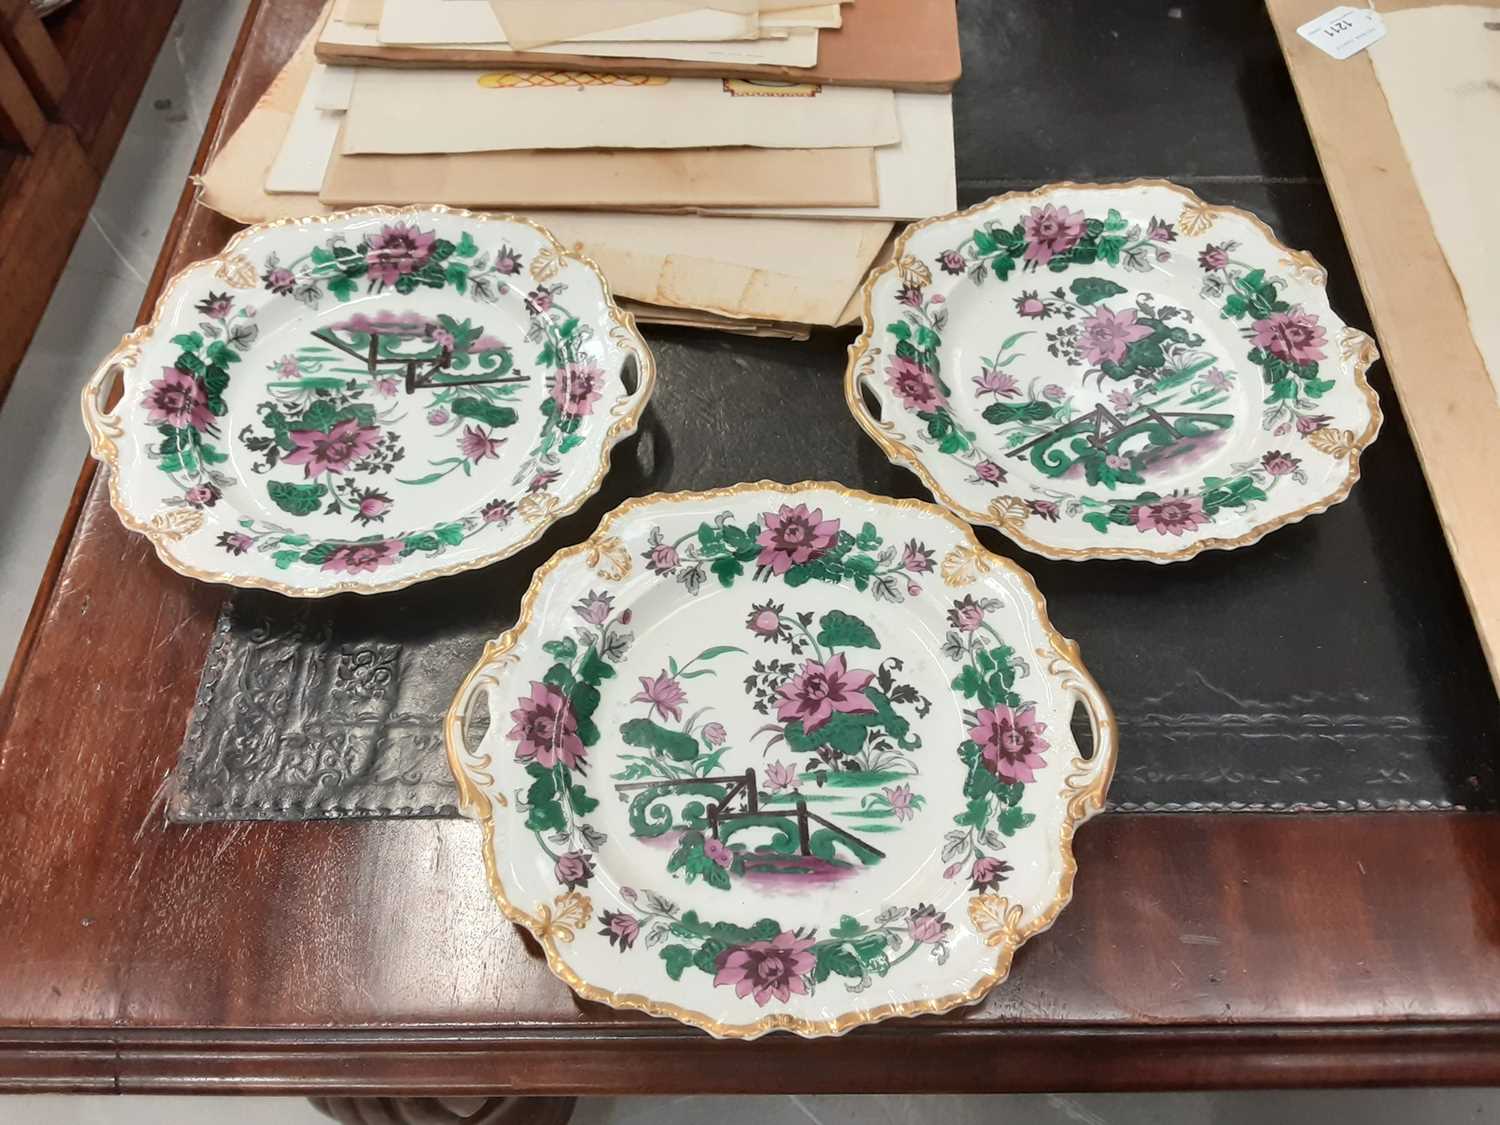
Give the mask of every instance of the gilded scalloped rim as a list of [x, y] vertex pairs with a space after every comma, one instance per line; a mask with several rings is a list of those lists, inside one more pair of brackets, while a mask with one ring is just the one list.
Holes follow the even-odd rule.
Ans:
[[[377, 206], [353, 208], [321, 215], [286, 218], [252, 225], [234, 235], [217, 255], [191, 263], [175, 273], [161, 289], [150, 320], [127, 334], [100, 364], [81, 392], [82, 411], [93, 458], [109, 466], [110, 503], [126, 527], [147, 537], [161, 561], [171, 569], [191, 578], [243, 588], [268, 589], [294, 597], [321, 598], [347, 592], [374, 594], [399, 590], [431, 579], [483, 568], [532, 546], [556, 522], [576, 511], [597, 492], [609, 468], [613, 447], [635, 431], [656, 386], [656, 363], [631, 314], [620, 308], [600, 267], [580, 250], [565, 248], [547, 228], [526, 218], [505, 214], [483, 213], [440, 205], [416, 206]], [[605, 433], [597, 471], [577, 495], [548, 512], [527, 535], [497, 551], [470, 561], [432, 568], [379, 583], [342, 581], [313, 590], [259, 576], [200, 570], [177, 557], [169, 544], [180, 535], [152, 523], [164, 513], [155, 511], [144, 521], [127, 508], [120, 494], [116, 439], [124, 435], [114, 415], [105, 415], [94, 400], [100, 376], [117, 366], [132, 367], [187, 273], [215, 264], [217, 276], [227, 278], [242, 247], [269, 231], [290, 227], [328, 225], [366, 216], [439, 215], [528, 227], [548, 242], [553, 261], [569, 260], [582, 264], [597, 277], [613, 328], [625, 334], [638, 362], [638, 391], [616, 402], [630, 404], [629, 409], [617, 416]]]
[[1018, 544], [1046, 558], [1061, 560], [1098, 559], [1133, 559], [1161, 563], [1187, 560], [1207, 550], [1228, 550], [1253, 544], [1272, 531], [1326, 510], [1345, 499], [1360, 476], [1359, 455], [1375, 440], [1384, 419], [1377, 396], [1365, 374], [1380, 356], [1370, 335], [1342, 323], [1341, 346], [1354, 355], [1350, 373], [1370, 408], [1370, 420], [1362, 433], [1355, 437], [1345, 479], [1329, 493], [1307, 505], [1258, 524], [1238, 537], [1204, 537], [1171, 552], [1122, 547], [1066, 548], [1040, 541], [991, 515], [968, 508], [952, 497], [926, 468], [921, 452], [885, 431], [864, 406], [859, 390], [859, 369], [874, 340], [873, 296], [877, 281], [898, 269], [910, 239], [930, 226], [969, 219], [1000, 203], [1043, 198], [1058, 190], [1127, 190], [1152, 187], [1173, 191], [1200, 216], [1231, 215], [1249, 222], [1271, 245], [1303, 268], [1316, 269], [1321, 276], [1314, 284], [1325, 284], [1326, 271], [1309, 252], [1288, 248], [1262, 219], [1246, 209], [1207, 203], [1190, 190], [1164, 179], [1142, 178], [1116, 183], [1054, 182], [1030, 191], [1016, 191], [995, 196], [966, 209], [930, 218], [908, 226], [896, 242], [891, 261], [873, 270], [862, 285], [862, 331], [850, 348], [844, 383], [846, 402], [855, 419], [894, 464], [911, 469], [939, 502], [973, 524], [993, 527]]
[[[522, 602], [516, 625], [486, 644], [483, 655], [458, 688], [443, 725], [447, 758], [458, 785], [461, 809], [482, 822], [485, 869], [491, 894], [507, 920], [529, 930], [544, 951], [549, 969], [579, 996], [614, 1007], [677, 1020], [724, 1039], [751, 1039], [781, 1029], [809, 1038], [841, 1035], [856, 1027], [891, 1018], [942, 1013], [977, 1002], [1008, 976], [1014, 953], [1021, 944], [1049, 928], [1071, 899], [1077, 866], [1071, 842], [1078, 826], [1102, 809], [1118, 756], [1118, 725], [1108, 701], [1082, 663], [1077, 643], [1059, 634], [1048, 618], [1045, 599], [1029, 573], [1013, 562], [982, 547], [971, 527], [943, 508], [927, 501], [879, 496], [831, 482], [805, 481], [790, 485], [764, 480], [710, 490], [656, 493], [628, 500], [606, 515], [590, 539], [560, 551], [536, 571]], [[558, 944], [572, 942], [572, 930], [558, 926], [545, 902], [535, 915], [511, 903], [500, 876], [495, 850], [493, 804], [462, 762], [464, 714], [472, 689], [498, 665], [516, 659], [511, 652], [531, 624], [535, 606], [550, 573], [559, 566], [610, 539], [612, 526], [642, 508], [663, 504], [696, 502], [766, 491], [795, 495], [818, 490], [900, 511], [914, 511], [944, 519], [959, 531], [981, 572], [997, 566], [1016, 578], [1030, 595], [1039, 625], [1053, 646], [1049, 674], [1081, 688], [1094, 724], [1095, 759], [1074, 758], [1062, 791], [1066, 798], [1059, 843], [1063, 863], [1055, 898], [1026, 927], [1008, 925], [987, 940], [999, 946], [994, 969], [965, 992], [929, 999], [860, 1008], [821, 1021], [784, 1014], [767, 1015], [748, 1023], [736, 1023], [636, 993], [616, 993], [588, 983], [565, 960]], [[487, 769], [489, 759], [471, 755], [479, 772]], [[1066, 666], [1067, 674], [1057, 672], [1057, 663]]]

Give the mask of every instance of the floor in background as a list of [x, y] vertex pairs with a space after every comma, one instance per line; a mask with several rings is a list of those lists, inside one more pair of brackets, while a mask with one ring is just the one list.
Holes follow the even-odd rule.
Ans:
[[[897, 1097], [817, 1096], [788, 1097], [584, 1099], [573, 1117], [573, 1125], [697, 1125], [708, 1120], [720, 1125], [1006, 1125], [1262, 1125], [1325, 1125], [1329, 1122], [1359, 1121], [1367, 1125], [1442, 1125], [1495, 1120], [1500, 1111], [1500, 1095], [1480, 1090], [1364, 1090], [1146, 1095], [1020, 1095], [984, 1098], [963, 1096]], [[328, 1125], [328, 1120], [300, 1099], [68, 1096], [0, 1096], [0, 1125], [293, 1125]]]
[[79, 390], [95, 364], [131, 330], [249, 0], [190, 0], [182, 5], [42, 321], [0, 411], [0, 478], [8, 482], [0, 497], [0, 653], [0, 681], [8, 669], [69, 498], [88, 450], [78, 406]]

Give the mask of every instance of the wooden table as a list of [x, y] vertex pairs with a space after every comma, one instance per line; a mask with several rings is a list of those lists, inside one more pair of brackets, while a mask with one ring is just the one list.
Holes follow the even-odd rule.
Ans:
[[[358, 1094], [997, 1091], [1500, 1082], [1500, 817], [1458, 814], [1309, 817], [1107, 815], [1079, 833], [1077, 897], [1052, 932], [1022, 949], [1010, 979], [973, 1011], [883, 1024], [817, 1043], [779, 1034], [752, 1044], [722, 1044], [683, 1026], [578, 1002], [488, 901], [476, 825], [451, 821], [263, 823], [185, 828], [165, 825], [157, 795], [178, 749], [222, 591], [174, 576], [112, 514], [101, 482], [84, 473], [0, 710], [0, 1089]], [[313, 7], [281, 3], [253, 8], [198, 157], [199, 166], [241, 118], [312, 19]], [[174, 269], [217, 250], [234, 228], [194, 203], [186, 189], [146, 301]]]

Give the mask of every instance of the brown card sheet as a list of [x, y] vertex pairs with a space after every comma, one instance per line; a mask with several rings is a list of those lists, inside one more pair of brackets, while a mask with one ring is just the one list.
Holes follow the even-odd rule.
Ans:
[[871, 206], [879, 202], [872, 149], [775, 149], [726, 148], [662, 150], [565, 150], [392, 155], [335, 153], [318, 197], [326, 205], [434, 203], [478, 208], [571, 207], [662, 210], [738, 206]]
[[[1332, 196], [1397, 394], [1494, 677], [1500, 683], [1500, 525], [1493, 481], [1500, 473], [1500, 406], [1470, 331], [1465, 304], [1434, 233], [1370, 59], [1364, 52], [1338, 62], [1298, 36], [1295, 28], [1328, 10], [1328, 0], [1268, 0], [1268, 7]], [[1436, 5], [1436, 0], [1375, 0], [1378, 11]]]
[[463, 47], [433, 49], [389, 46], [368, 47], [318, 42], [318, 61], [342, 65], [550, 70], [736, 78], [789, 82], [873, 86], [927, 92], [949, 92], [962, 72], [955, 0], [861, 0], [845, 8], [842, 28], [820, 32], [818, 64], [811, 68], [800, 68], [546, 54]]

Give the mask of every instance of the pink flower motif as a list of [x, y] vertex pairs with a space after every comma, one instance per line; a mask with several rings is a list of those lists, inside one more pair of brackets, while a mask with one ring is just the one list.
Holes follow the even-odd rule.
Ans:
[[455, 343], [455, 339], [452, 334], [445, 329], [441, 328], [434, 328], [431, 332], [431, 336], [435, 344], [445, 350], [450, 352], [454, 349]]
[[952, 924], [946, 922], [944, 913], [938, 911], [934, 906], [920, 904], [910, 911], [908, 918], [908, 934], [915, 943], [935, 944], [944, 940], [948, 932], [952, 930]]
[[1204, 372], [1202, 377], [1206, 383], [1220, 391], [1228, 391], [1232, 385], [1231, 378], [1218, 368], [1214, 367]]
[[727, 731], [721, 723], [711, 722], [702, 727], [702, 735], [709, 744], [716, 747], [720, 746], [727, 740]]
[[1132, 308], [1117, 314], [1101, 306], [1093, 315], [1083, 322], [1079, 343], [1083, 356], [1090, 364], [1119, 363], [1124, 356], [1129, 345], [1152, 335], [1152, 329], [1137, 322], [1136, 310]]
[[570, 890], [587, 885], [594, 872], [592, 860], [588, 854], [575, 851], [561, 855], [555, 862], [554, 873], [556, 880]]
[[577, 733], [577, 722], [568, 699], [559, 688], [549, 682], [532, 681], [530, 696], [519, 699], [516, 707], [510, 714], [515, 724], [508, 733], [508, 738], [519, 743], [515, 760], [522, 762], [534, 761], [544, 768], [550, 769], [560, 762], [571, 769], [586, 763], [586, 751]]
[[1193, 496], [1170, 496], [1160, 500], [1139, 505], [1132, 512], [1133, 521], [1142, 533], [1154, 530], [1163, 535], [1181, 536], [1185, 531], [1191, 531], [1208, 522], [1209, 518], [1202, 508], [1201, 499]]
[[645, 702], [664, 719], [681, 720], [681, 705], [686, 699], [686, 693], [676, 680], [664, 670], [656, 677], [640, 677], [641, 691], [631, 698], [631, 702]]
[[971, 633], [977, 630], [985, 619], [985, 608], [971, 596], [966, 595], [963, 599], [955, 601], [947, 613], [948, 622], [952, 627], [966, 633]]
[[368, 239], [366, 261], [368, 274], [371, 279], [387, 285], [394, 285], [403, 277], [425, 266], [431, 256], [436, 237], [434, 231], [422, 231], [414, 224], [398, 222], [383, 227], [381, 231]]
[[602, 625], [611, 616], [613, 596], [609, 594], [590, 591], [587, 596], [573, 606], [574, 611], [585, 621], [596, 626]]
[[1134, 397], [1130, 392], [1122, 390], [1111, 390], [1108, 395], [1108, 400], [1112, 409], [1121, 413], [1125, 413], [1134, 409], [1136, 405]]
[[236, 556], [245, 554], [254, 544], [253, 538], [242, 532], [225, 532], [220, 535], [217, 542], [220, 547]]
[[981, 709], [977, 714], [977, 723], [969, 729], [969, 735], [980, 748], [982, 760], [990, 770], [1003, 780], [1010, 783], [1028, 783], [1035, 780], [1035, 771], [1045, 766], [1043, 754], [1050, 745], [1042, 736], [1047, 725], [1036, 720], [1034, 707], [1030, 704], [1016, 712], [1002, 703], [992, 709]]
[[639, 934], [640, 924], [637, 918], [629, 914], [621, 912], [603, 912], [599, 918], [603, 928], [598, 933], [608, 938], [611, 945], [619, 948], [622, 952], [632, 948]]
[[1015, 310], [1020, 317], [1034, 319], [1044, 319], [1050, 316], [1055, 310], [1052, 304], [1047, 300], [1039, 295], [1036, 290], [1022, 292], [1014, 301]]
[[909, 784], [903, 784], [892, 787], [885, 787], [880, 791], [886, 799], [894, 813], [896, 820], [905, 821], [912, 819], [916, 814], [912, 804], [913, 795]]
[[557, 470], [544, 470], [534, 475], [528, 485], [527, 492], [534, 493], [544, 491], [560, 477], [561, 473]]
[[839, 520], [825, 520], [820, 508], [809, 510], [805, 503], [794, 506], [782, 505], [777, 513], [763, 512], [761, 519], [762, 529], [756, 541], [762, 549], [756, 561], [758, 566], [768, 566], [776, 575], [784, 575], [792, 566], [805, 563], [826, 551], [835, 541], [839, 528]]
[[447, 423], [451, 419], [448, 411], [442, 408], [436, 408], [428, 412], [427, 419], [430, 425], [437, 426], [441, 426]]
[[1058, 522], [1060, 514], [1059, 508], [1054, 501], [1046, 500], [1028, 500], [1027, 505], [1031, 512], [1041, 518], [1054, 523]]
[[1007, 474], [1001, 466], [990, 460], [983, 460], [976, 464], [975, 471], [980, 480], [988, 483], [997, 484], [1005, 480]]
[[496, 499], [485, 504], [481, 511], [481, 517], [485, 523], [502, 525], [508, 524], [515, 511], [514, 503], [501, 499]]
[[893, 356], [887, 368], [887, 384], [907, 409], [914, 411], [926, 411], [943, 405], [943, 399], [930, 373], [918, 363], [901, 356]]
[[1108, 454], [1105, 458], [1106, 465], [1110, 468], [1117, 471], [1121, 471], [1129, 469], [1131, 464], [1129, 456], [1117, 454]]
[[746, 620], [746, 627], [755, 634], [765, 640], [774, 642], [786, 629], [780, 616], [784, 606], [769, 600], [765, 603], [752, 606]]
[[1304, 312], [1299, 305], [1289, 311], [1278, 313], [1253, 322], [1253, 344], [1288, 363], [1301, 364], [1325, 359], [1323, 347], [1326, 343], [1326, 334], [1315, 315]]
[[202, 483], [189, 488], [184, 494], [184, 499], [191, 505], [195, 507], [211, 507], [215, 505], [221, 494], [218, 488], [211, 483]]
[[765, 788], [770, 792], [780, 792], [794, 788], [797, 783], [798, 766], [795, 764], [787, 765], [778, 761], [769, 763], [766, 770]]
[[770, 941], [757, 941], [728, 949], [717, 959], [714, 986], [733, 986], [737, 997], [743, 998], [752, 994], [758, 1006], [763, 1006], [773, 998], [785, 1004], [793, 993], [806, 994], [807, 988], [804, 977], [815, 969], [816, 958], [810, 951], [815, 942], [815, 938], [799, 938], [794, 933], [783, 931]]
[[374, 384], [375, 390], [380, 394], [384, 396], [393, 396], [398, 393], [400, 385], [396, 379], [389, 377], [381, 377], [376, 380]]
[[733, 853], [723, 842], [717, 839], [709, 838], [704, 841], [703, 849], [705, 856], [720, 867], [726, 869], [730, 867], [733, 861]]
[[292, 271], [284, 267], [278, 267], [273, 269], [269, 269], [262, 274], [262, 279], [266, 289], [277, 295], [286, 295], [291, 293], [295, 287], [296, 279]]
[[332, 474], [345, 472], [351, 464], [368, 455], [381, 440], [380, 428], [362, 426], [357, 419], [348, 419], [335, 425], [326, 433], [319, 430], [291, 430], [288, 435], [295, 448], [283, 456], [284, 464], [303, 464], [305, 478], [312, 478], [324, 473]]
[[1331, 416], [1323, 415], [1304, 415], [1297, 417], [1296, 428], [1299, 434], [1306, 435], [1317, 431], [1326, 427], [1332, 420]]
[[972, 377], [976, 390], [976, 397], [982, 397], [987, 394], [992, 394], [998, 397], [1017, 397], [1020, 392], [1018, 382], [1006, 372], [998, 368], [983, 369], [980, 375]]
[[804, 733], [810, 734], [823, 725], [836, 713], [855, 714], [870, 714], [876, 709], [863, 693], [875, 675], [871, 672], [857, 669], [848, 670], [844, 654], [836, 654], [825, 663], [809, 660], [799, 673], [778, 688], [777, 716], [782, 722], [801, 721]]
[[213, 428], [214, 416], [208, 405], [206, 392], [193, 376], [174, 367], [162, 367], [162, 378], [151, 382], [142, 403], [149, 410], [148, 421], [154, 425], [166, 424], [175, 427], [205, 431]]
[[946, 250], [939, 255], [937, 262], [943, 271], [951, 275], [958, 275], [964, 273], [967, 267], [966, 260], [958, 250]]
[[354, 574], [371, 572], [398, 561], [405, 544], [399, 538], [348, 543], [338, 546], [321, 565], [321, 570], [330, 572]]
[[531, 291], [526, 298], [525, 306], [532, 315], [538, 315], [551, 309], [553, 305], [553, 291], [545, 286], [540, 286], [535, 290]]
[[509, 246], [503, 245], [496, 255], [494, 263], [495, 271], [507, 276], [515, 276], [521, 272], [522, 266], [520, 255]]
[[589, 360], [576, 363], [568, 364], [564, 370], [556, 375], [551, 395], [561, 414], [568, 418], [584, 417], [592, 412], [594, 403], [600, 398], [605, 375], [604, 370]]
[[908, 582], [907, 587], [907, 592], [909, 596], [914, 597], [918, 596], [922, 593], [922, 588], [917, 582]]
[[1148, 223], [1147, 234], [1149, 240], [1160, 243], [1167, 243], [1176, 241], [1176, 234], [1170, 225], [1156, 217], [1152, 217]]
[[914, 308], [921, 308], [923, 303], [921, 289], [914, 286], [903, 286], [899, 291], [897, 297], [898, 303]]
[[367, 489], [359, 496], [355, 517], [356, 521], [365, 524], [382, 521], [392, 506], [392, 497], [376, 489]]
[[1208, 243], [1198, 256], [1199, 267], [1206, 271], [1223, 270], [1229, 263], [1229, 256], [1225, 248]]
[[1014, 870], [1010, 864], [998, 858], [992, 857], [981, 857], [975, 860], [970, 873], [971, 889], [977, 891], [986, 891], [1002, 881]]
[[1041, 393], [1043, 398], [1053, 402], [1061, 402], [1066, 396], [1067, 392], [1060, 386], [1056, 384], [1048, 384], [1043, 388]]
[[492, 432], [481, 427], [466, 425], [459, 440], [460, 451], [465, 458], [476, 463], [487, 458], [498, 458], [499, 451], [506, 439], [493, 437]]
[[287, 354], [278, 361], [277, 372], [282, 379], [291, 380], [298, 378], [301, 373], [300, 365], [295, 355]]
[[668, 575], [675, 571], [680, 562], [680, 558], [676, 548], [668, 544], [659, 544], [642, 553], [647, 562], [647, 569], [659, 575]]
[[221, 321], [227, 318], [233, 307], [234, 298], [227, 294], [215, 294], [210, 290], [205, 299], [194, 305], [195, 309], [204, 315]]
[[934, 567], [934, 554], [921, 543], [913, 539], [906, 544], [902, 554], [902, 567], [913, 574], [931, 572]]
[[1300, 459], [1279, 451], [1268, 451], [1262, 459], [1262, 465], [1271, 476], [1283, 476], [1293, 474], [1300, 465]]
[[1082, 211], [1070, 211], [1066, 208], [1048, 204], [1041, 207], [1034, 207], [1022, 225], [1028, 243], [1022, 258], [1039, 266], [1046, 266], [1053, 256], [1070, 250], [1083, 236], [1085, 215]]

